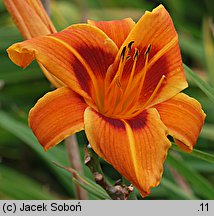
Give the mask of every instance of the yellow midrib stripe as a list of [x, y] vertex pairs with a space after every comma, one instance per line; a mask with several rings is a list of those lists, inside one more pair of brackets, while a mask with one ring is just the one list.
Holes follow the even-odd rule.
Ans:
[[96, 81], [96, 78], [90, 66], [85, 62], [81, 56], [73, 47], [69, 45], [65, 42], [64, 41], [53, 36], [45, 36], [52, 39], [60, 43], [73, 53], [76, 58], [80, 61], [83, 66], [84, 66], [92, 80], [92, 83], [95, 79]]
[[73, 55], [74, 53], [74, 55], [80, 62], [85, 68], [90, 77], [95, 91], [94, 95], [96, 100], [96, 102], [98, 105], [100, 101], [99, 100], [99, 91], [100, 93], [98, 86], [96, 77], [93, 72], [91, 68], [84, 60], [81, 56], [73, 47], [69, 45], [65, 42], [64, 41], [53, 36], [44, 36], [47, 37], [56, 41], [60, 43], [64, 46], [69, 50], [70, 50]]
[[137, 180], [140, 181], [139, 171], [140, 169], [138, 161], [136, 157], [137, 153], [135, 146], [135, 140], [133, 132], [129, 124], [124, 120], [122, 120], [125, 126], [127, 134], [130, 147], [131, 155], [133, 161], [134, 171], [136, 175]]

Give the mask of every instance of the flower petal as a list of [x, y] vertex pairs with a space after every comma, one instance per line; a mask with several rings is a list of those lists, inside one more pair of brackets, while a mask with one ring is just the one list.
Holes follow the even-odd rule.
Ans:
[[155, 106], [159, 113], [161, 117], [161, 119], [168, 128], [169, 129], [169, 133], [174, 139], [178, 146], [182, 149], [186, 151], [191, 151], [196, 143], [203, 124], [204, 124], [205, 114], [202, 109], [200, 103], [196, 100], [180, 92], [179, 94], [172, 98], [166, 101]]
[[186, 80], [182, 64], [182, 61], [179, 46], [177, 41], [176, 44], [172, 47], [168, 51], [152, 64], [148, 66], [148, 70], [145, 79], [144, 85], [141, 92], [142, 97], [140, 99], [140, 104], [145, 104], [149, 99], [157, 86], [162, 77], [165, 76], [164, 80], [161, 85], [155, 96], [147, 106], [148, 107], [150, 107], [154, 105], [162, 102], [174, 96], [184, 89], [188, 87], [188, 84]]
[[[132, 48], [132, 56], [135, 48], [139, 51], [136, 63], [136, 67], [132, 85], [139, 89], [139, 80], [135, 77], [143, 77], [146, 73], [139, 103], [144, 104], [148, 101], [162, 77], [165, 76], [164, 80], [156, 94], [149, 104], [151, 106], [166, 100], [172, 97], [188, 86], [184, 73], [178, 40], [178, 36], [174, 27], [171, 17], [164, 7], [160, 5], [151, 12], [146, 11], [140, 20], [139, 20], [131, 31], [121, 48], [112, 67], [109, 70], [108, 74], [110, 83], [117, 71], [123, 48], [133, 41]], [[124, 68], [121, 80], [121, 85], [125, 87], [130, 76], [133, 65], [133, 58], [130, 58], [127, 62]], [[146, 67], [146, 54], [148, 51], [148, 62]]]
[[114, 59], [118, 49], [112, 40], [107, 37], [102, 31], [95, 27], [85, 24], [81, 24], [77, 25], [73, 25], [61, 32], [47, 36], [34, 38], [30, 40], [15, 44], [8, 48], [8, 52], [9, 56], [14, 63], [20, 66], [25, 67], [29, 65], [34, 58], [47, 69], [52, 74], [62, 81], [66, 85], [86, 98], [88, 95], [92, 97], [94, 88], [97, 92], [98, 90], [97, 83], [102, 82], [105, 76], [107, 69]]
[[163, 165], [167, 152], [167, 151], [171, 144], [167, 138], [167, 129], [161, 121], [157, 110], [152, 108], [145, 111], [135, 118], [134, 119], [126, 120], [113, 119], [106, 117], [90, 108], [87, 108], [84, 114], [85, 130], [88, 139], [92, 147], [98, 155], [114, 166], [121, 174], [137, 187], [141, 194], [145, 196], [149, 194], [150, 188], [158, 185], [163, 171]]
[[22, 35], [25, 39], [29, 39], [33, 37], [45, 35], [52, 33], [55, 33], [56, 31], [50, 19], [44, 9], [40, 1], [38, 0], [27, 0], [23, 1], [17, 0], [3, 0], [4, 3], [8, 11], [11, 15], [14, 21]]
[[120, 48], [123, 43], [133, 27], [134, 27], [135, 23], [131, 18], [127, 18], [122, 20], [104, 21], [99, 21], [97, 22], [92, 20], [88, 20], [88, 22], [89, 24], [97, 27], [107, 34], [109, 38], [111, 38], [119, 48]]
[[87, 106], [83, 99], [77, 94], [70, 89], [66, 87], [62, 87], [48, 93], [39, 100], [36, 104], [31, 110], [29, 114], [29, 125], [42, 146], [47, 150], [57, 144], [70, 135], [84, 129], [83, 117], [84, 111]]

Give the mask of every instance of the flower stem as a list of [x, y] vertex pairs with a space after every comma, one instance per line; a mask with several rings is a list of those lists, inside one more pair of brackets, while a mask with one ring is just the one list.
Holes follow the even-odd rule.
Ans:
[[114, 185], [113, 186], [108, 183], [105, 179], [104, 175], [101, 168], [99, 158], [93, 150], [89, 146], [85, 146], [84, 151], [85, 149], [85, 158], [84, 163], [85, 161], [86, 166], [88, 166], [94, 178], [95, 182], [103, 188], [113, 200], [127, 200], [130, 194], [134, 189], [131, 185], [129, 186], [127, 186], [123, 184], [121, 186], [120, 182], [118, 182]]
[[[65, 139], [66, 148], [67, 150], [68, 156], [70, 163], [71, 167], [76, 170], [81, 174], [83, 174], [83, 170], [81, 162], [81, 160], [79, 152], [78, 142], [75, 134]], [[75, 183], [75, 187], [76, 195], [77, 199], [84, 200], [88, 198], [87, 193], [83, 188], [76, 184]], [[81, 183], [81, 179], [79, 179], [74, 173], [74, 177], [78, 179]]]

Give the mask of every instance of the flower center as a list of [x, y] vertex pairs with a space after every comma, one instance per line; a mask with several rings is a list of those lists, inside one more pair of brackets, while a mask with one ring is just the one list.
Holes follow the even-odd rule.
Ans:
[[[123, 47], [122, 52], [121, 50], [120, 60], [117, 71], [109, 85], [106, 89], [104, 94], [104, 103], [101, 111], [105, 116], [115, 118], [129, 119], [141, 113], [150, 103], [153, 100], [161, 86], [165, 78], [164, 74], [160, 79], [147, 101], [139, 107], [139, 100], [142, 95], [142, 90], [145, 82], [145, 78], [148, 70], [148, 62], [149, 54], [151, 49], [151, 45], [150, 43], [143, 54], [138, 49], [133, 47], [134, 41], [131, 41], [128, 45]], [[136, 73], [137, 64], [139, 59], [140, 55], [143, 55], [143, 59], [144, 63], [143, 67]], [[124, 71], [127, 73], [124, 76]], [[131, 63], [131, 68], [129, 67]]]

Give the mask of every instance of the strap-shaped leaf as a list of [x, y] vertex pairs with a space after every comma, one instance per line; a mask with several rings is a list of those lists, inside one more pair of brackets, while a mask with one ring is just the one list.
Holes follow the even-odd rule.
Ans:
[[187, 76], [187, 78], [189, 78], [193, 81], [194, 81], [197, 86], [208, 96], [210, 100], [214, 103], [214, 88], [210, 86], [210, 85], [203, 80], [187, 66], [184, 63], [183, 65], [184, 69]]

